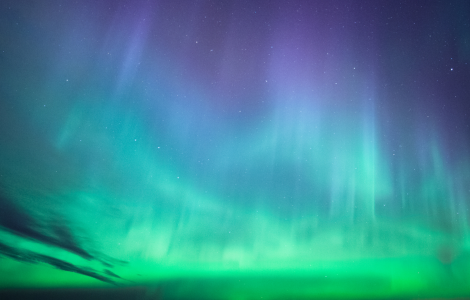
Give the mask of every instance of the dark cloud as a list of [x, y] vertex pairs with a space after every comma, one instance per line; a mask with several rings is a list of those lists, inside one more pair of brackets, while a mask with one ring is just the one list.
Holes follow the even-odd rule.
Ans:
[[51, 265], [59, 269], [66, 271], [78, 273], [87, 276], [92, 277], [101, 281], [113, 284], [115, 284], [116, 283], [112, 280], [104, 276], [100, 275], [95, 272], [81, 268], [78, 267], [72, 264], [65, 261], [48, 256], [39, 254], [37, 254], [37, 257], [43, 262]]
[[99, 256], [99, 258], [95, 258], [99, 261], [105, 266], [109, 268], [113, 268], [115, 264], [116, 265], [124, 266], [128, 264], [128, 262], [110, 257], [105, 254], [100, 253], [98, 254], [93, 253], [94, 256], [97, 257]]
[[111, 268], [115, 267], [114, 266], [105, 261], [104, 261], [101, 259], [98, 260], [105, 266]]
[[73, 235], [72, 234], [68, 228], [64, 223], [54, 226], [54, 232], [56, 235], [58, 239], [58, 246], [68, 251], [76, 254], [88, 260], [93, 259], [92, 255], [91, 255], [87, 252], [79, 247], [79, 246], [74, 239]]
[[[18, 236], [48, 245], [57, 247], [79, 256], [87, 260], [94, 260], [98, 261], [108, 268], [112, 268], [116, 265], [125, 265], [127, 262], [115, 259], [99, 252], [93, 252], [93, 255], [82, 248], [76, 240], [72, 232], [63, 220], [57, 218], [52, 222], [45, 223], [40, 223], [23, 209], [12, 201], [2, 193], [0, 193], [0, 227], [9, 232]], [[46, 257], [47, 256], [40, 257], [31, 252], [19, 251], [2, 243], [0, 249], [0, 253], [16, 260], [25, 262], [34, 263], [38, 261], [47, 263], [63, 270], [70, 271], [93, 277], [106, 282], [110, 281], [105, 277], [79, 268], [75, 269], [73, 265]], [[109, 271], [108, 275], [118, 278], [121, 277]]]
[[[18, 261], [30, 263], [45, 263], [55, 267], [56, 268], [65, 271], [72, 272], [80, 274], [91, 277], [104, 282], [112, 284], [116, 284], [113, 280], [109, 278], [99, 274], [92, 269], [86, 268], [82, 268], [65, 261], [49, 256], [41, 254], [36, 253], [31, 251], [18, 249], [7, 245], [0, 242], [0, 255], [2, 255], [14, 259]], [[104, 273], [116, 278], [120, 278], [119, 276], [109, 271]]]
[[105, 269], [104, 272], [105, 273], [110, 276], [121, 279], [122, 278], [118, 275], [110, 271]]
[[68, 228], [65, 224], [57, 224], [53, 226], [52, 230], [55, 236], [51, 235], [28, 214], [22, 210], [6, 197], [4, 195], [0, 195], [0, 205], [2, 208], [0, 211], [0, 226], [10, 232], [22, 237], [30, 239], [53, 246], [58, 247], [75, 254], [85, 259], [90, 260], [95, 258], [77, 244]]
[[0, 242], [0, 255], [5, 255], [3, 256], [9, 257], [18, 261], [31, 263], [35, 263], [37, 262], [33, 255], [30, 255], [22, 251], [18, 251], [18, 250], [12, 247], [6, 245]]

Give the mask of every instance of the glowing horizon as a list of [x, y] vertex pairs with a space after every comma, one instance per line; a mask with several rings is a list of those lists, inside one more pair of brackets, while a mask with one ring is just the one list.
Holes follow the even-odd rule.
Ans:
[[449, 15], [458, 14], [458, 20], [470, 20], [469, 7], [464, 1], [423, 5], [362, 2], [341, 4], [264, 2], [222, 4], [213, 2], [118, 2], [33, 4], [25, 0], [1, 4], [0, 36], [4, 37], [1, 56], [0, 156], [0, 295], [12, 289], [104, 288], [109, 289], [145, 287], [144, 298], [185, 298], [201, 286], [200, 299], [303, 298], [370, 298], [461, 297], [470, 295], [470, 226], [469, 219], [470, 179], [469, 78], [468, 23], [448, 20]]

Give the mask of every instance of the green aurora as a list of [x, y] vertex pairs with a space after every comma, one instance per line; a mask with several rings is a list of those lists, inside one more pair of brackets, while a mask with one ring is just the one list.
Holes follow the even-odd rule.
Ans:
[[[217, 1], [199, 2], [107, 1], [68, 3], [60, 2], [7, 1], [0, 3], [0, 81], [0, 297], [84, 298], [145, 299], [378, 299], [459, 298], [470, 296], [470, 141], [468, 96], [470, 7], [466, 1], [406, 3], [400, 9], [398, 4], [364, 1], [323, 4], [319, 1], [286, 3], [260, 1], [227, 5]], [[423, 53], [417, 45], [424, 47], [440, 24], [455, 36], [452, 51], [438, 46], [447, 37], [436, 32], [435, 47]], [[371, 28], [354, 26], [355, 22], [378, 24], [375, 41], [363, 33]], [[299, 25], [292, 14], [301, 10], [307, 24]], [[396, 30], [406, 42], [389, 48], [397, 43]], [[445, 21], [454, 12], [458, 17], [456, 21]], [[440, 55], [442, 62], [429, 65]], [[418, 29], [405, 29], [415, 23]]]

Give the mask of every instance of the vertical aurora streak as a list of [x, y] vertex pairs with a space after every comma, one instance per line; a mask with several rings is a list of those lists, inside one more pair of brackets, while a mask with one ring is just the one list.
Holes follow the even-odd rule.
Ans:
[[196, 298], [201, 299], [376, 299], [454, 298], [470, 296], [470, 4], [466, 1], [329, 1], [76, 1], [5, 1], [0, 6], [0, 297], [62, 297], [160, 299]]

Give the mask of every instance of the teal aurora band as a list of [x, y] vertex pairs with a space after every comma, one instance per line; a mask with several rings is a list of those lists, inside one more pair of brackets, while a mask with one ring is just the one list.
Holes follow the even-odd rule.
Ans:
[[401, 299], [470, 297], [470, 1], [458, 1], [210, 1], [157, 0], [49, 1], [0, 0], [0, 299]]

